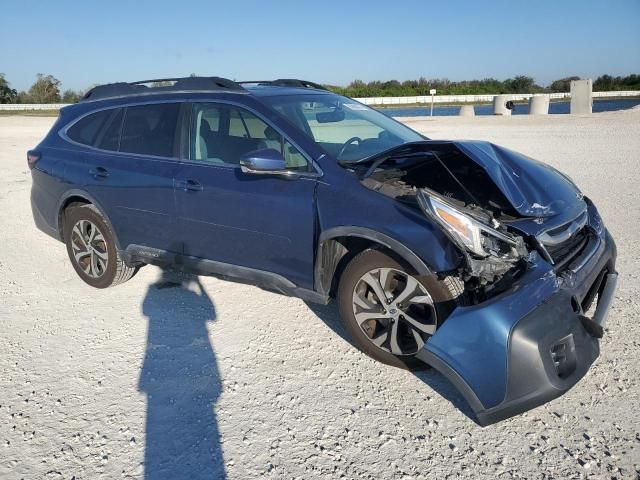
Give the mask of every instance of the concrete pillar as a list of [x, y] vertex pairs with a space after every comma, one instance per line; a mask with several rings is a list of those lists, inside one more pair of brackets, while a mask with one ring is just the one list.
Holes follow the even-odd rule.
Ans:
[[549, 110], [549, 95], [542, 94], [538, 94], [530, 97], [529, 104], [529, 115], [547, 115]]
[[570, 114], [579, 114], [592, 113], [592, 82], [591, 78], [586, 80], [571, 80], [571, 91]]
[[494, 96], [493, 103], [493, 107], [494, 115], [500, 115], [511, 116], [511, 110], [506, 108], [506, 102], [510, 100], [510, 95], [498, 95]]
[[475, 116], [475, 112], [474, 107], [473, 105], [462, 105], [459, 112], [459, 116], [470, 117], [471, 117]]

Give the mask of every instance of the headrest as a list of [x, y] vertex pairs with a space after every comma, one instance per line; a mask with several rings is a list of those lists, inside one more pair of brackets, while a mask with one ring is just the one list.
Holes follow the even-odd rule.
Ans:
[[208, 133], [212, 132], [210, 125], [210, 123], [204, 118], [202, 118], [200, 124], [200, 132], [203, 133]]
[[264, 134], [267, 140], [278, 140], [280, 139], [280, 135], [276, 130], [269, 126], [267, 126], [264, 131]]

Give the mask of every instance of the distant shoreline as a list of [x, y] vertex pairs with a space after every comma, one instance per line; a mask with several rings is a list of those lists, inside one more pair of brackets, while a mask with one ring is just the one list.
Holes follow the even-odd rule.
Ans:
[[[376, 109], [396, 109], [401, 108], [430, 107], [432, 102], [425, 103], [390, 104], [367, 105]], [[450, 106], [479, 105], [490, 105], [494, 102], [488, 101], [477, 101], [475, 102], [448, 102], [434, 103], [434, 108]], [[614, 97], [606, 97], [594, 98], [592, 102], [608, 101], [631, 100], [640, 99], [640, 96], [618, 96]], [[569, 103], [571, 98], [562, 98], [560, 99], [550, 99], [550, 103]], [[526, 99], [524, 100], [513, 100], [514, 104], [528, 104], [530, 100]]]
[[[55, 117], [59, 115], [59, 110], [54, 109], [48, 110], [4, 110], [0, 109], [0, 116], [17, 116], [15, 115], [42, 117]], [[391, 104], [371, 105], [367, 105], [378, 110], [410, 109], [413, 108], [430, 108], [431, 102], [426, 103]], [[478, 101], [476, 102], [450, 102], [434, 103], [434, 109], [445, 107], [452, 107], [468, 105], [475, 106], [491, 105], [493, 102], [485, 101]], [[636, 96], [618, 96], [594, 98], [593, 100], [594, 104], [598, 102], [613, 101], [635, 100], [640, 99], [640, 95]], [[569, 103], [571, 98], [562, 98], [560, 99], [550, 99], [550, 103]], [[528, 105], [528, 99], [522, 100], [513, 100], [514, 104], [523, 105]]]

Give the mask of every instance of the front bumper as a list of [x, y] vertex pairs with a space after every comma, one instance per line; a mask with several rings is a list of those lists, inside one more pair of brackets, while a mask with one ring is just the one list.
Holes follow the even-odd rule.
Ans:
[[[561, 272], [556, 274], [553, 267], [535, 253], [532, 259], [532, 266], [511, 289], [479, 305], [457, 308], [425, 345], [417, 357], [441, 372], [460, 390], [473, 410], [480, 425], [485, 426], [528, 410], [558, 397], [568, 390], [582, 378], [599, 355], [599, 342], [589, 325], [603, 325], [612, 302], [617, 280], [615, 269], [616, 249], [613, 239], [602, 227], [593, 237], [580, 256]], [[591, 320], [584, 317], [583, 307], [587, 308], [597, 292], [598, 296], [596, 310]]]

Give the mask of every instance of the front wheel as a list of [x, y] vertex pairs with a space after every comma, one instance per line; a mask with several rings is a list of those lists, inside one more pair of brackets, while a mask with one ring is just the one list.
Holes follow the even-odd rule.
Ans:
[[358, 254], [347, 266], [340, 279], [338, 290], [338, 301], [341, 319], [357, 347], [371, 357], [386, 364], [402, 368], [414, 368], [424, 366], [415, 356], [433, 334], [455, 305], [458, 294], [451, 284], [430, 276], [417, 276], [413, 270], [380, 251], [371, 249]]
[[97, 208], [92, 205], [84, 205], [79, 207], [72, 207], [65, 212], [65, 231], [64, 236], [69, 257], [76, 272], [84, 282], [96, 288], [105, 288], [125, 282], [134, 276], [137, 271], [136, 267], [127, 266], [121, 257], [116, 247], [114, 236], [105, 220]]

